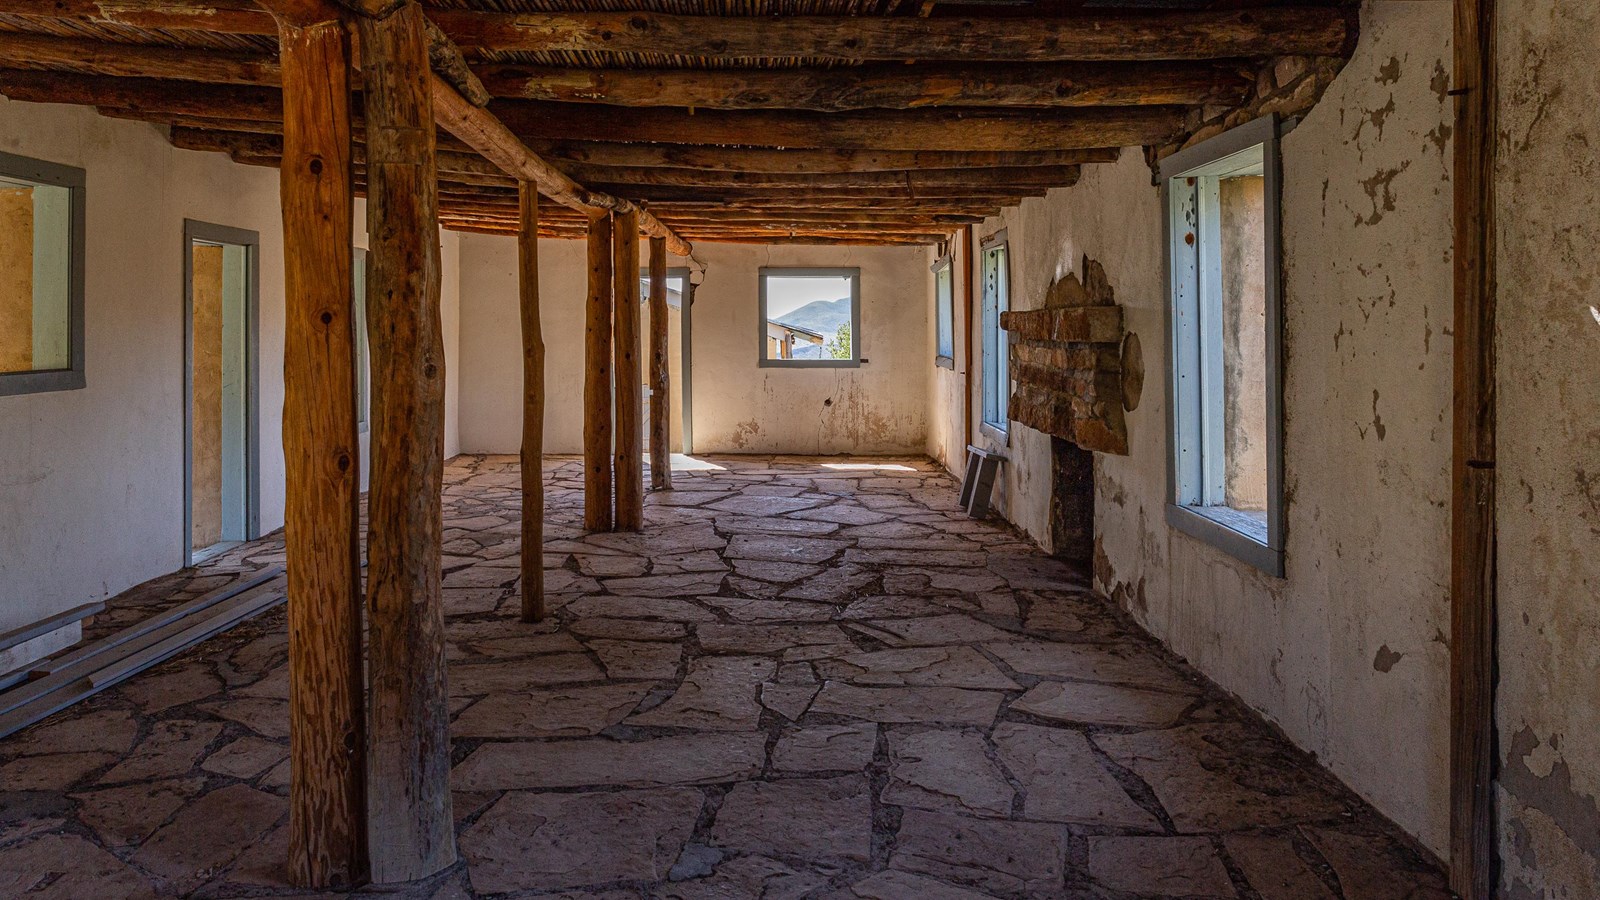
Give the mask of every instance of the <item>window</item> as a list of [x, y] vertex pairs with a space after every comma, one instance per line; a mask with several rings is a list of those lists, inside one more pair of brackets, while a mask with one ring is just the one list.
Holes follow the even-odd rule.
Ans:
[[981, 258], [983, 295], [982, 320], [982, 419], [979, 430], [998, 440], [1006, 440], [1009, 427], [1008, 409], [1010, 390], [1009, 367], [1009, 343], [1000, 326], [1000, 314], [1009, 310], [1009, 267], [1006, 234], [1002, 231], [983, 241]]
[[367, 280], [368, 250], [356, 246], [353, 250], [352, 269], [352, 321], [355, 358], [357, 423], [359, 432], [367, 432], [369, 428], [371, 388], [369, 339], [367, 325]]
[[1280, 169], [1276, 118], [1269, 116], [1169, 157], [1160, 168], [1167, 213], [1172, 397], [1172, 493], [1168, 519], [1174, 526], [1274, 575], [1283, 575], [1279, 257]]
[[83, 328], [84, 174], [82, 170], [0, 152], [0, 396], [77, 389], [85, 386]]
[[953, 269], [950, 257], [946, 256], [937, 261], [933, 267], [935, 287], [936, 365], [954, 369], [954, 346], [953, 323], [954, 308], [953, 293]]
[[760, 271], [760, 365], [782, 367], [857, 367], [863, 362], [860, 356], [860, 318], [859, 269], [787, 268], [763, 267]]

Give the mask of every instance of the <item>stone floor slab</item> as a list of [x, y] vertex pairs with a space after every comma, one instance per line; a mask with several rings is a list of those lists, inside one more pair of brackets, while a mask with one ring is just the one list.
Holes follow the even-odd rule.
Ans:
[[740, 851], [817, 859], [845, 859], [863, 861], [870, 858], [873, 822], [870, 788], [865, 776], [855, 775], [829, 779], [788, 779], [770, 782], [748, 782], [736, 785], [724, 800], [707, 838], [711, 844]]
[[666, 788], [653, 790], [579, 794], [508, 793], [462, 834], [460, 843], [474, 891], [485, 893], [579, 887], [625, 881], [663, 881], [691, 833], [704, 799], [698, 790], [684, 788]]
[[747, 778], [761, 770], [765, 760], [765, 737], [757, 732], [745, 735], [707, 734], [663, 737], [636, 741], [617, 741], [601, 738], [562, 741], [487, 743], [468, 755], [453, 771], [452, 787], [457, 790], [502, 790], [602, 786], [649, 786], [724, 782]]

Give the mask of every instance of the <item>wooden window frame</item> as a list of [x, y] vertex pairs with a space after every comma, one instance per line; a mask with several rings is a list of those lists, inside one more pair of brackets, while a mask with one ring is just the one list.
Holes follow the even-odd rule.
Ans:
[[[801, 369], [806, 368], [858, 368], [868, 361], [862, 357], [861, 302], [861, 271], [859, 267], [793, 267], [762, 267], [758, 270], [759, 288], [759, 301], [757, 323], [758, 340], [757, 344], [758, 366], [764, 368]], [[768, 290], [768, 280], [772, 277], [848, 278], [851, 286], [851, 357], [847, 359], [771, 359], [766, 355]]]
[[86, 177], [84, 169], [8, 153], [0, 152], [0, 175], [43, 185], [66, 188], [69, 192], [67, 341], [69, 353], [68, 365], [64, 368], [0, 373], [0, 397], [84, 389], [86, 385], [85, 349], [85, 267], [86, 245], [85, 211]]

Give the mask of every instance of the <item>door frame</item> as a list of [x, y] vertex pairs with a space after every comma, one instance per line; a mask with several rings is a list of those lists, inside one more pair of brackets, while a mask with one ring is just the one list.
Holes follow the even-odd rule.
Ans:
[[254, 539], [260, 535], [259, 336], [259, 233], [185, 218], [183, 232], [183, 351], [182, 355], [183, 459], [182, 547], [184, 567], [193, 566], [195, 549], [192, 545], [193, 391], [193, 242], [198, 241], [243, 246], [246, 263], [244, 310], [245, 338], [244, 392], [245, 450], [245, 539]]

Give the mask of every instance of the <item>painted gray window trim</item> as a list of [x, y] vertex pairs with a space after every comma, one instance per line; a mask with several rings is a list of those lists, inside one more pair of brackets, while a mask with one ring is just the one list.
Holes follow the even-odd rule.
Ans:
[[86, 193], [86, 175], [83, 169], [12, 154], [0, 152], [0, 174], [41, 184], [64, 187], [69, 190], [68, 337], [71, 365], [63, 369], [0, 374], [0, 396], [9, 396], [82, 389], [86, 386], [84, 321], [85, 317]]
[[[759, 302], [757, 323], [758, 339], [757, 346], [758, 366], [764, 368], [859, 368], [864, 362], [861, 356], [862, 346], [860, 269], [856, 267], [838, 268], [812, 267], [761, 267], [758, 272], [759, 284]], [[848, 359], [775, 360], [767, 358], [765, 352], [767, 313], [767, 285], [769, 276], [846, 277], [850, 279], [851, 291], [851, 343], [852, 357]]]
[[[1005, 271], [1007, 311], [1009, 311], [1012, 292], [1008, 229], [1002, 228], [979, 241], [979, 251], [976, 255], [978, 291], [980, 332], [979, 350], [982, 355], [979, 368], [980, 382], [978, 426], [979, 434], [999, 443], [1003, 447], [1009, 447], [1009, 396], [1011, 387], [1008, 367], [1005, 385], [998, 386], [1007, 398], [1007, 415], [1004, 421], [988, 422], [988, 381], [990, 373], [987, 339], [988, 326], [983, 320], [983, 306], [986, 301], [986, 289], [984, 285], [983, 268], [988, 252], [997, 248], [1005, 248]], [[1001, 311], [997, 309], [995, 324], [997, 352], [1009, 353], [1009, 334], [999, 327], [998, 316]]]
[[[1294, 125], [1283, 126], [1275, 113], [1245, 124], [1165, 158], [1160, 165], [1166, 303], [1167, 379], [1168, 499], [1165, 517], [1170, 527], [1213, 546], [1273, 577], [1284, 577], [1285, 498], [1283, 492], [1283, 328], [1281, 222], [1282, 182], [1280, 135]], [[1267, 425], [1267, 465], [1268, 487], [1267, 539], [1265, 543], [1208, 517], [1200, 509], [1178, 504], [1178, 470], [1183, 454], [1178, 425], [1180, 391], [1178, 358], [1179, 346], [1173, 309], [1177, 292], [1171, 182], [1173, 178], [1257, 145], [1263, 146], [1265, 261], [1266, 265]]]
[[[938, 258], [930, 268], [935, 276], [935, 325], [934, 329], [935, 343], [934, 363], [938, 367], [954, 370], [955, 366], [954, 354], [955, 334], [955, 288], [953, 258], [949, 253]], [[940, 353], [939, 318], [941, 307], [949, 318], [949, 326], [951, 338], [951, 354]], [[950, 298], [948, 304], [943, 304], [938, 295], [938, 277], [941, 272], [948, 272], [950, 280]]]
[[183, 503], [182, 532], [183, 556], [186, 566], [193, 564], [192, 530], [193, 370], [193, 268], [192, 242], [197, 240], [238, 245], [246, 247], [246, 406], [245, 538], [249, 540], [260, 537], [259, 339], [259, 236], [258, 232], [185, 219], [183, 247], [183, 419]]

